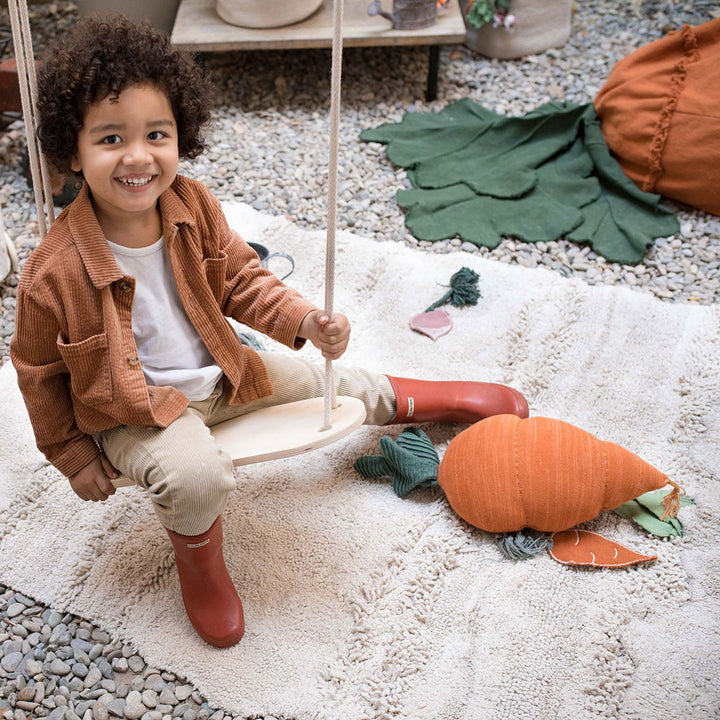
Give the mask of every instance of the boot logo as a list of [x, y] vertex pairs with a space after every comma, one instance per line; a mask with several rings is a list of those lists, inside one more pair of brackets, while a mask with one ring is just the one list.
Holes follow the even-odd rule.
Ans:
[[414, 412], [414, 398], [410, 396], [407, 400], [408, 404], [407, 417], [409, 418], [413, 416]]
[[210, 539], [209, 538], [199, 543], [190, 544], [190, 543], [187, 544], [187, 548], [191, 549], [198, 548], [202, 547], [210, 543]]

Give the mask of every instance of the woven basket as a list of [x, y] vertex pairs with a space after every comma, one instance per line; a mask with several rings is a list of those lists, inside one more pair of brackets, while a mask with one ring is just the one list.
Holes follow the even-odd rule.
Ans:
[[324, 0], [217, 0], [216, 10], [221, 19], [230, 24], [251, 28], [270, 28], [286, 26], [302, 21], [314, 13], [322, 4]]

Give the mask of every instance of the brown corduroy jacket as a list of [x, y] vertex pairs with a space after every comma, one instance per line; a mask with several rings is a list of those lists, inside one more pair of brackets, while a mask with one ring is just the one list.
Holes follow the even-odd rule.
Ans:
[[[122, 424], [166, 427], [181, 414], [190, 401], [172, 386], [147, 386], [137, 354], [130, 318], [136, 280], [120, 271], [94, 214], [88, 190], [85, 186], [76, 200], [58, 218], [25, 265], [18, 289], [15, 333], [9, 349], [40, 451], [66, 476], [72, 476], [100, 453], [92, 434]], [[219, 203], [201, 183], [180, 176], [159, 200], [166, 246], [179, 294], [189, 318], [225, 376], [225, 388], [230, 404], [241, 404], [271, 394], [273, 390], [260, 356], [242, 343], [224, 316], [231, 317], [295, 349], [305, 344], [297, 336], [303, 317], [316, 307], [260, 266], [256, 254], [228, 225]]]

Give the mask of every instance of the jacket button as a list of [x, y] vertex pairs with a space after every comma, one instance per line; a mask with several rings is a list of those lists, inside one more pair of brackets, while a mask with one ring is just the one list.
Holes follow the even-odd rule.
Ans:
[[137, 365], [139, 362], [139, 358], [135, 355], [131, 355], [127, 357], [127, 359], [128, 365], [133, 366]]
[[131, 291], [132, 289], [132, 285], [129, 281], [125, 280], [121, 280], [119, 284], [119, 289], [123, 292], [127, 293]]

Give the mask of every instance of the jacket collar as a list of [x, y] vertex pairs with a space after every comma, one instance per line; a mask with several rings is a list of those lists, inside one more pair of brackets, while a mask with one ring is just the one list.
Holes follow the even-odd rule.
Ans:
[[[94, 286], [99, 289], [124, 277], [124, 273], [120, 270], [96, 217], [90, 197], [89, 188], [85, 182], [77, 197], [68, 208], [68, 220], [69, 228], [89, 276]], [[192, 214], [176, 192], [174, 184], [160, 196], [159, 203], [163, 225], [163, 232], [167, 243], [171, 244], [177, 235], [178, 224], [195, 224]]]
[[183, 200], [181, 195], [178, 191], [183, 184], [188, 182], [186, 179], [178, 175], [170, 188], [161, 195], [159, 199], [159, 206], [161, 214], [166, 243], [170, 241], [177, 235], [177, 228], [182, 224], [195, 225], [194, 215]]

